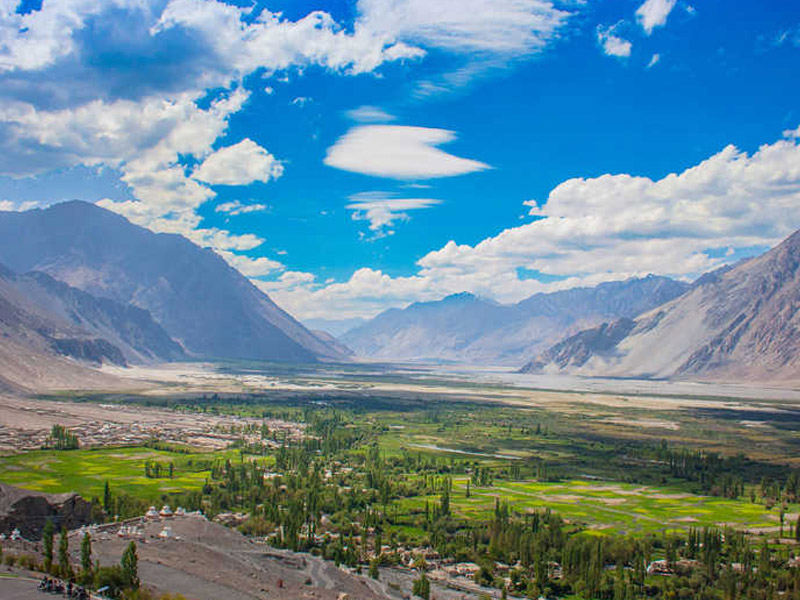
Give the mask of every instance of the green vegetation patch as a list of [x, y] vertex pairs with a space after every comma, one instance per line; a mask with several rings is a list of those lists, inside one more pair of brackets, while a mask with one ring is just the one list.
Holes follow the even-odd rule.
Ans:
[[[0, 478], [4, 483], [42, 492], [57, 493], [76, 491], [87, 497], [99, 497], [103, 495], [104, 484], [107, 479], [114, 488], [144, 499], [155, 499], [166, 492], [199, 490], [209, 477], [212, 463], [216, 459], [234, 456], [236, 452], [199, 453], [178, 453], [141, 447], [111, 448], [61, 451], [49, 450], [33, 451], [18, 455], [0, 457]], [[145, 464], [148, 460], [162, 464], [165, 477], [145, 477]], [[173, 466], [173, 477], [168, 476], [170, 462]]]

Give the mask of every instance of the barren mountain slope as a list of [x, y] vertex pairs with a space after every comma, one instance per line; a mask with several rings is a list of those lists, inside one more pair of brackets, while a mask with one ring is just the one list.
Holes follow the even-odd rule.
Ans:
[[45, 320], [61, 322], [61, 328], [79, 330], [83, 336], [104, 340], [119, 349], [125, 361], [137, 363], [175, 360], [186, 357], [184, 351], [152, 318], [148, 311], [129, 305], [124, 305], [106, 298], [99, 298], [56, 280], [42, 272], [32, 272], [20, 275], [0, 269], [0, 285], [8, 292], [13, 287], [17, 301], [28, 313], [35, 312]]
[[293, 361], [343, 358], [340, 354], [301, 325], [213, 251], [201, 248], [179, 235], [155, 233], [132, 224], [121, 216], [89, 203], [74, 201], [20, 213], [0, 212], [0, 260], [17, 272], [42, 271], [61, 281], [97, 296], [146, 309], [163, 328], [189, 352], [199, 356]]
[[800, 379], [800, 232], [796, 232], [777, 247], [761, 256], [702, 277], [690, 292], [635, 319], [633, 323], [620, 322], [578, 334], [553, 347], [522, 369], [529, 372], [566, 372], [588, 375], [643, 377], [702, 376], [757, 380]]
[[517, 364], [537, 354], [558, 340], [611, 318], [632, 317], [679, 295], [689, 287], [685, 284], [663, 277], [649, 276], [601, 284], [591, 288], [578, 288], [551, 293], [540, 293], [513, 305], [503, 305], [465, 293], [452, 295], [435, 302], [415, 303], [402, 310], [392, 309], [380, 314], [371, 321], [348, 332], [340, 338], [359, 355], [385, 359], [435, 359], [502, 364]]

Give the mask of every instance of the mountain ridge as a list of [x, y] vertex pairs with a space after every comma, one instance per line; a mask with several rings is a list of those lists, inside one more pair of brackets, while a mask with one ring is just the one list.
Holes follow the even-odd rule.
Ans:
[[[566, 373], [583, 375], [655, 378], [682, 377], [727, 377], [756, 380], [800, 379], [800, 230], [767, 252], [702, 276], [686, 294], [640, 316], [630, 323], [614, 322], [581, 332], [552, 347], [522, 368], [522, 372]], [[610, 332], [624, 329], [624, 335], [610, 336]]]
[[17, 272], [42, 271], [53, 278], [90, 294], [147, 310], [161, 327], [189, 353], [198, 357], [313, 362], [320, 360], [347, 360], [342, 354], [309, 331], [212, 250], [201, 248], [178, 234], [155, 233], [131, 223], [122, 216], [86, 202], [75, 200], [25, 212], [0, 212], [0, 260]]
[[574, 288], [557, 292], [536, 294], [516, 304], [505, 305], [464, 292], [435, 301], [413, 303], [403, 309], [388, 309], [370, 321], [346, 332], [339, 339], [358, 354], [386, 360], [434, 360], [494, 362], [511, 365], [528, 359], [560, 338], [600, 322], [609, 316], [632, 316], [683, 293], [689, 288], [688, 284], [663, 277], [652, 275], [646, 277], [603, 283], [593, 287]]

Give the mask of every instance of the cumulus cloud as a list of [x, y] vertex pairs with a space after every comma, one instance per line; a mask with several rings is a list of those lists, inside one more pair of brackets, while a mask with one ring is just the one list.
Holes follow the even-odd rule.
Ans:
[[664, 26], [670, 13], [676, 4], [676, 0], [646, 0], [636, 11], [637, 20], [640, 24], [647, 35], [651, 35], [653, 28]]
[[254, 15], [251, 8], [240, 8], [221, 2], [210, 0], [171, 0], [153, 28], [155, 35], [176, 27], [187, 29], [202, 35], [217, 62], [217, 69], [222, 73], [248, 74], [260, 68], [276, 71], [300, 65], [312, 64], [353, 73], [371, 72], [384, 62], [423, 56], [424, 51], [362, 27], [356, 27], [352, 33], [347, 32], [326, 12], [314, 11], [298, 21], [288, 21], [280, 14], [264, 9]]
[[253, 258], [240, 254], [236, 254], [230, 251], [218, 250], [218, 253], [222, 255], [229, 264], [248, 277], [261, 277], [269, 275], [277, 271], [281, 271], [285, 268], [283, 264], [265, 257], [259, 257]]
[[455, 133], [444, 129], [387, 125], [366, 125], [353, 128], [329, 149], [324, 162], [329, 166], [340, 169], [370, 175], [405, 180], [424, 179], [455, 176], [488, 169], [488, 165], [472, 159], [461, 158], [445, 152], [436, 147], [456, 139]]
[[632, 50], [632, 43], [616, 35], [615, 31], [616, 27], [605, 28], [603, 27], [598, 27], [597, 32], [597, 40], [606, 55], [618, 57], [629, 57]]
[[351, 203], [345, 207], [352, 211], [353, 220], [363, 220], [368, 221], [370, 230], [374, 232], [379, 237], [392, 233], [394, 224], [398, 221], [409, 220], [408, 211], [424, 209], [439, 204], [440, 200], [419, 198], [398, 198], [396, 194], [384, 192], [363, 192], [350, 197]]
[[[374, 315], [377, 311], [419, 300], [436, 299], [453, 292], [466, 290], [505, 302], [517, 301], [534, 293], [654, 273], [689, 279], [731, 260], [730, 250], [773, 246], [800, 226], [800, 141], [789, 131], [786, 138], [762, 147], [751, 155], [730, 146], [693, 167], [657, 180], [625, 174], [570, 179], [555, 187], [544, 204], [528, 203], [533, 222], [508, 229], [473, 246], [451, 242], [418, 260], [418, 272], [408, 277], [394, 277], [375, 269], [359, 268], [349, 280], [326, 285], [311, 283], [281, 289], [279, 282], [271, 284], [274, 297], [302, 318], [335, 316], [329, 307], [335, 307], [340, 318]], [[558, 277], [560, 281], [550, 283], [518, 277], [518, 268]]]
[[59, 2], [46, 3], [45, 9], [32, 11], [23, 14], [17, 11], [18, 1], [6, 0], [0, 3], [0, 38], [4, 41], [0, 48], [0, 71], [29, 70], [40, 69], [53, 63], [74, 50], [73, 34], [84, 27], [87, 19], [108, 9], [123, 6], [129, 2], [110, 0], [63, 0]]
[[39, 206], [39, 203], [35, 201], [22, 201], [0, 200], [0, 211], [9, 212], [19, 212], [26, 211]]
[[234, 145], [221, 148], [207, 157], [201, 165], [193, 172], [192, 177], [201, 181], [214, 185], [247, 185], [257, 181], [264, 182], [279, 178], [283, 172], [283, 166], [271, 153], [248, 138]]

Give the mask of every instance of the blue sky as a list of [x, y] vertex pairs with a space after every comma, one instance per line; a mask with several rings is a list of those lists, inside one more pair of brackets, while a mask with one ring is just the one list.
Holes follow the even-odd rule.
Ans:
[[800, 226], [800, 6], [792, 2], [468, 0], [402, 0], [231, 2], [209, 0], [0, 2], [0, 209], [20, 210], [76, 197], [94, 201], [156, 231], [177, 232], [212, 247], [291, 312], [304, 319], [368, 317], [386, 308], [466, 290], [507, 303], [536, 292], [654, 273], [686, 278], [767, 248]]

